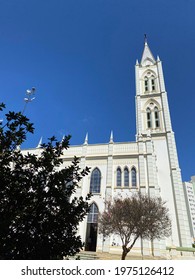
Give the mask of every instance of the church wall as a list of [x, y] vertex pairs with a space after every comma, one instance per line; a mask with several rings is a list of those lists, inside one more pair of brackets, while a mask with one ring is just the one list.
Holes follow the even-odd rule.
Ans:
[[158, 183], [160, 190], [160, 196], [161, 196], [163, 200], [167, 202], [167, 204], [166, 204], [169, 209], [172, 222], [172, 235], [171, 237], [167, 239], [167, 246], [179, 244], [179, 240], [178, 233], [176, 212], [175, 205], [174, 196], [171, 178], [170, 169], [170, 164], [168, 154], [168, 152], [166, 139], [167, 138], [163, 137], [158, 139], [153, 139], [154, 146], [154, 150], [156, 155], [157, 175], [158, 179]]

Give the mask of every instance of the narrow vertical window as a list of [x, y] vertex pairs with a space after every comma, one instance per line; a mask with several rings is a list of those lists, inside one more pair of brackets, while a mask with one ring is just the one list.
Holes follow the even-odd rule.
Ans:
[[152, 120], [151, 111], [148, 107], [146, 111], [147, 115], [147, 126], [148, 128], [152, 128]]
[[151, 78], [151, 85], [152, 91], [155, 91], [155, 79], [153, 75]]
[[136, 171], [137, 170], [133, 167], [131, 170], [131, 183], [132, 187], [136, 187], [137, 185]]
[[145, 76], [144, 83], [145, 92], [148, 92], [149, 89], [148, 78], [146, 77]]
[[91, 175], [90, 186], [90, 192], [93, 193], [100, 193], [101, 176], [100, 170], [97, 168], [95, 168], [92, 173]]
[[129, 187], [129, 172], [128, 168], [125, 168], [124, 171], [124, 185], [125, 187]]
[[154, 111], [155, 125], [156, 128], [159, 128], [160, 126], [159, 113], [157, 106], [156, 108], [155, 106]]
[[92, 203], [90, 207], [90, 210], [88, 216], [87, 222], [90, 223], [97, 223], [98, 221], [98, 213], [99, 213], [97, 205], [94, 203]]
[[117, 168], [117, 186], [120, 187], [121, 187], [121, 169], [119, 168]]

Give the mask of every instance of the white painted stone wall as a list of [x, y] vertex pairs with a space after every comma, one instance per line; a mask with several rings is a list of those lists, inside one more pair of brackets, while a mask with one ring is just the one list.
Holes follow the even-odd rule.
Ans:
[[195, 240], [195, 194], [193, 186], [193, 180], [189, 181], [191, 182], [184, 182], [183, 185], [185, 196], [187, 206], [188, 216], [190, 223], [191, 236], [192, 238], [192, 244]]

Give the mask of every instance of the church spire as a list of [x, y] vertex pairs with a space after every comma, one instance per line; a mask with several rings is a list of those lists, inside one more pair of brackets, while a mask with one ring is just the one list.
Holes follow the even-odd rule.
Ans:
[[147, 39], [147, 35], [145, 33], [144, 35], [144, 48], [141, 61], [141, 65], [143, 66], [150, 65], [155, 63], [155, 59], [148, 45]]
[[113, 131], [111, 131], [110, 138], [110, 139], [109, 143], [113, 143]]
[[36, 148], [41, 148], [42, 144], [42, 137], [41, 137], [38, 144]]
[[85, 142], [84, 140], [84, 145], [87, 145], [88, 143], [88, 133], [86, 133]]

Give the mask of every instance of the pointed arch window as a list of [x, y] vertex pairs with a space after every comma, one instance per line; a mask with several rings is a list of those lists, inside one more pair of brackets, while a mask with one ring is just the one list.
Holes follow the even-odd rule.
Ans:
[[117, 168], [117, 179], [116, 177], [117, 181], [117, 187], [121, 187], [121, 183], [122, 179], [121, 181], [121, 175], [122, 173], [120, 168]]
[[131, 170], [131, 183], [132, 187], [135, 187], [133, 188], [137, 187], [137, 180], [136, 169], [133, 167]]
[[159, 112], [158, 108], [156, 107], [155, 106], [154, 111], [155, 125], [156, 128], [159, 128], [160, 126]]
[[153, 75], [151, 78], [151, 85], [152, 91], [155, 91], [156, 87], [155, 89], [155, 77]]
[[124, 169], [124, 185], [125, 187], [129, 187], [129, 171], [127, 167]]
[[152, 117], [150, 108], [147, 108], [146, 112], [147, 114], [147, 126], [148, 128], [152, 128]]
[[101, 177], [101, 173], [99, 169], [97, 168], [95, 168], [92, 173], [91, 175], [90, 186], [90, 192], [93, 193], [100, 193]]
[[98, 221], [98, 217], [99, 211], [97, 206], [96, 203], [92, 203], [90, 207], [90, 209], [88, 215], [87, 223], [97, 223]]
[[148, 77], [145, 77], [144, 80], [144, 86], [145, 92], [148, 92], [149, 90], [149, 82]]

